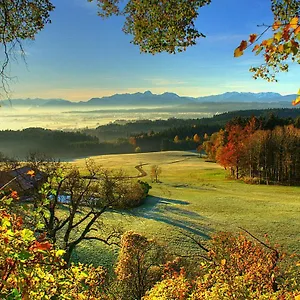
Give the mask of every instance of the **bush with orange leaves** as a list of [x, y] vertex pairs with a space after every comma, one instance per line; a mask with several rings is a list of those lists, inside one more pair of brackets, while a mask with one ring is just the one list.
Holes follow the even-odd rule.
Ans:
[[176, 300], [201, 300], [224, 299], [228, 300], [261, 299], [280, 299], [284, 300], [291, 299], [298, 299], [300, 296], [300, 285], [299, 264], [291, 263], [290, 261], [284, 262], [288, 257], [279, 253], [277, 249], [257, 240], [250, 240], [243, 235], [235, 236], [229, 233], [220, 233], [213, 238], [211, 242], [211, 249], [208, 253], [207, 260], [200, 263], [200, 269], [196, 278], [192, 279], [187, 279], [184, 272], [176, 273], [170, 278], [168, 278], [156, 284], [147, 294], [143, 299], [146, 300], [152, 300], [156, 299], [165, 300], [171, 299]]

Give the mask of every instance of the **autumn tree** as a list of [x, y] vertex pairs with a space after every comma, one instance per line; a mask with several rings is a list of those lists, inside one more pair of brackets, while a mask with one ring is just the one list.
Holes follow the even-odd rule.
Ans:
[[221, 147], [224, 145], [225, 134], [223, 129], [222, 128], [219, 132], [213, 133], [209, 138], [208, 135], [202, 145], [203, 149], [211, 160], [216, 161], [217, 152], [219, 152]]
[[147, 290], [153, 286], [161, 277], [162, 273], [162, 265], [164, 261], [164, 253], [161, 247], [154, 241], [146, 238], [146, 237], [134, 232], [130, 231], [122, 235], [121, 243], [121, 247], [115, 271], [122, 287], [122, 295], [124, 299], [141, 299]]
[[208, 256], [209, 260], [204, 261], [204, 267], [200, 272], [204, 272], [205, 276], [200, 276], [196, 279], [195, 288], [190, 299], [196, 300], [205, 299], [218, 299], [222, 298], [235, 299], [281, 299], [279, 298], [288, 299], [298, 294], [299, 284], [297, 278], [294, 282], [293, 277], [296, 276], [297, 270], [295, 263], [291, 263], [292, 271], [280, 264], [285, 258], [285, 254], [281, 253], [277, 248], [272, 246], [268, 241], [263, 242], [250, 234], [250, 239], [243, 234], [236, 236], [229, 233], [219, 233], [213, 237]]
[[226, 126], [225, 131], [221, 130], [219, 132], [212, 135], [210, 140], [203, 143], [203, 147], [208, 154], [210, 158], [215, 158], [225, 169], [229, 169], [231, 173], [236, 179], [241, 178], [250, 183], [277, 183], [294, 184], [298, 185], [300, 181], [299, 173], [300, 167], [300, 148], [299, 129], [292, 124], [286, 125], [276, 126], [276, 122], [282, 124], [282, 120], [274, 118], [275, 122], [271, 127], [273, 129], [268, 129], [270, 125], [268, 119], [264, 122], [253, 117], [245, 123], [245, 120], [231, 121]]
[[193, 141], [198, 144], [200, 143], [201, 139], [199, 135], [197, 134], [196, 133], [193, 137]]
[[176, 143], [179, 143], [180, 141], [180, 139], [178, 135], [176, 135], [173, 140], [175, 144]]
[[243, 151], [244, 146], [242, 141], [244, 137], [244, 133], [243, 129], [240, 125], [236, 125], [230, 126], [226, 126], [227, 138], [226, 136], [227, 143], [223, 147], [218, 149], [216, 155], [216, 160], [223, 166], [230, 169], [232, 175], [237, 179], [239, 179], [240, 172], [241, 158]]
[[[236, 236], [230, 233], [219, 233], [212, 237], [209, 251], [204, 254], [202, 259], [198, 266], [198, 273], [194, 278], [190, 279], [184, 272], [178, 273], [157, 283], [144, 297], [145, 300], [159, 299], [164, 300], [173, 299], [177, 300], [228, 299], [296, 299], [300, 292], [300, 286], [297, 262], [279, 251], [268, 242], [263, 242], [258, 239], [249, 233], [251, 237], [247, 237], [243, 234]], [[286, 259], [286, 264], [281, 263]]]

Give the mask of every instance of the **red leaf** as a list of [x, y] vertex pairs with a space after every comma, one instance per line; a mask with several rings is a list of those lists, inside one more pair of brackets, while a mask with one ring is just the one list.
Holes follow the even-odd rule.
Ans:
[[33, 245], [31, 246], [31, 250], [40, 250], [45, 251], [50, 250], [52, 246], [48, 241], [40, 243], [41, 242], [35, 241]]
[[257, 34], [251, 34], [249, 38], [249, 41], [251, 44], [254, 43], [257, 37]]
[[240, 45], [239, 47], [240, 51], [242, 51], [246, 49], [248, 44], [247, 41], [243, 40]]

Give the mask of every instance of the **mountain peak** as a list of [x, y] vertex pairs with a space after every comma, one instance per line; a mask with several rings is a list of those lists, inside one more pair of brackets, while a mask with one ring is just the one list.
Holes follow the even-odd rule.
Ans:
[[151, 91], [149, 90], [148, 90], [144, 92], [144, 95], [153, 95]]

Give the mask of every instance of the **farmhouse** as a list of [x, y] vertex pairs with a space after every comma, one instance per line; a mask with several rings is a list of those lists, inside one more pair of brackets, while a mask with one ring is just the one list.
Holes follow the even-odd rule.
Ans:
[[32, 173], [32, 168], [29, 166], [22, 166], [24, 167], [17, 168], [13, 170], [5, 171], [0, 171], [0, 188], [4, 187], [4, 185], [6, 189], [11, 189], [17, 191], [19, 195], [26, 195], [33, 190], [38, 188], [46, 178], [47, 174], [43, 172], [36, 170]]

